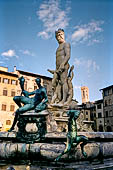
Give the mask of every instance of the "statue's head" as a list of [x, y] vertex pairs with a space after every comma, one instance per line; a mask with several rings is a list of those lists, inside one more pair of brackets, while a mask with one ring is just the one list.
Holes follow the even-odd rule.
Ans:
[[78, 110], [69, 110], [67, 113], [67, 115], [71, 118], [73, 118], [77, 119], [79, 117], [80, 111]]
[[41, 79], [40, 78], [36, 78], [35, 81], [37, 84], [38, 85], [40, 85], [41, 81]]
[[65, 39], [64, 30], [60, 28], [60, 30], [59, 28], [56, 32], [55, 30], [55, 36], [59, 44], [65, 42]]

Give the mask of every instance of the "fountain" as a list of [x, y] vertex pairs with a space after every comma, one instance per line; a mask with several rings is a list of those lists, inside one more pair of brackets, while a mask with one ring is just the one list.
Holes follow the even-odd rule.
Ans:
[[[15, 96], [14, 100], [19, 107], [16, 112], [13, 124], [9, 132], [0, 132], [0, 168], [3, 169], [1, 164], [7, 164], [5, 168], [11, 167], [11, 164], [13, 164], [16, 170], [16, 164], [25, 164], [20, 168], [32, 169], [32, 167], [44, 167], [57, 168], [61, 167], [66, 168], [83, 168], [94, 167], [93, 163], [98, 164], [98, 167], [108, 160], [113, 162], [113, 133], [111, 132], [108, 133], [104, 132], [93, 132], [91, 128], [88, 128], [87, 124], [84, 123], [83, 118], [83, 114], [81, 111], [81, 109], [73, 99], [73, 89], [72, 80], [74, 75], [73, 72], [74, 66], [70, 67], [68, 62], [70, 58], [70, 44], [65, 41], [64, 34], [64, 30], [60, 29], [55, 32], [56, 38], [59, 44], [59, 46], [56, 52], [56, 70], [51, 70], [49, 69], [47, 70], [53, 74], [52, 85], [54, 95], [53, 95], [51, 103], [47, 105], [48, 99], [46, 89], [42, 86], [39, 78], [35, 79], [39, 89], [33, 92], [28, 92], [24, 90], [24, 84], [25, 80], [23, 76], [19, 78], [20, 84], [22, 91], [21, 96]], [[17, 122], [18, 131], [13, 131]], [[82, 131], [78, 133], [77, 124]], [[34, 94], [34, 98], [30, 98], [29, 96]], [[109, 165], [113, 167], [113, 163]], [[21, 104], [22, 102], [24, 105], [23, 107]]]

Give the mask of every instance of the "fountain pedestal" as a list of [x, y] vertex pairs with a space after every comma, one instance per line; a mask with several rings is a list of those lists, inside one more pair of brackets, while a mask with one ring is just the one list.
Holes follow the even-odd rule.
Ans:
[[28, 143], [32, 143], [42, 140], [42, 139], [46, 137], [45, 136], [47, 130], [46, 123], [46, 116], [48, 116], [49, 112], [46, 110], [36, 113], [36, 112], [32, 110], [20, 115], [19, 118], [17, 125], [18, 127], [18, 131], [16, 135], [17, 140], [20, 142]]

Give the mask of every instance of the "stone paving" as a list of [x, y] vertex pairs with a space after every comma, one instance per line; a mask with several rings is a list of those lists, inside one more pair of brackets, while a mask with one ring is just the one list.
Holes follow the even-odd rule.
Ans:
[[111, 158], [103, 160], [103, 163], [102, 163], [97, 160], [96, 160], [92, 162], [87, 161], [85, 162], [70, 162], [72, 163], [66, 162], [68, 163], [61, 162], [57, 163], [53, 162], [48, 163], [43, 161], [44, 162], [33, 162], [31, 165], [31, 163], [24, 165], [19, 165], [7, 164], [2, 162], [1, 164], [0, 162], [0, 170], [7, 170], [7, 168], [12, 166], [15, 170], [43, 170], [41, 169], [46, 170], [46, 169], [48, 170], [52, 170], [59, 169], [59, 170], [63, 169], [68, 170], [68, 169], [77, 170], [113, 170], [113, 158]]

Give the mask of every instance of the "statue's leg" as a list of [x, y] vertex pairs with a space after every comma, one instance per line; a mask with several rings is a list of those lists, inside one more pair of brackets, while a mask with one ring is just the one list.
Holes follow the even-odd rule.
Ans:
[[52, 81], [52, 86], [54, 90], [56, 87], [56, 86], [58, 79], [57, 73], [54, 73]]
[[12, 132], [10, 131], [14, 130], [14, 128], [17, 122], [19, 115], [19, 110], [17, 108], [17, 112], [16, 110], [14, 120], [12, 126], [8, 131], [8, 132]]
[[55, 103], [57, 100], [58, 102], [61, 101], [61, 86], [58, 82], [58, 84], [54, 93], [54, 96], [52, 98], [51, 104]]
[[32, 104], [31, 103], [31, 99], [23, 96], [15, 96], [14, 99], [15, 102], [19, 104], [16, 105], [20, 104], [21, 106], [21, 103], [26, 104], [22, 107], [19, 107], [19, 109], [17, 109], [17, 112], [16, 110], [14, 120], [12, 126], [9, 130], [10, 133], [13, 129], [14, 131], [14, 128], [17, 122], [19, 115], [20, 114], [32, 109], [34, 109], [34, 105]]
[[70, 152], [71, 150], [71, 142], [72, 144], [71, 139], [70, 137], [67, 137], [67, 141], [65, 150], [55, 159], [55, 161], [59, 161], [61, 157], [65, 154]]
[[[80, 142], [81, 144], [80, 143], [82, 153], [84, 157], [87, 157], [87, 153], [84, 151], [84, 147], [88, 142], [88, 138], [85, 136], [84, 136], [80, 135], [82, 136], [77, 136], [76, 140], [77, 144], [77, 146]], [[81, 143], [81, 142], [82, 142], [83, 143]]]
[[68, 87], [67, 78], [68, 80], [67, 75], [67, 71], [63, 72], [60, 76], [62, 87], [62, 101], [59, 103], [64, 104], [65, 101], [66, 103], [68, 92]]
[[63, 90], [63, 102], [66, 102], [68, 93], [68, 86], [66, 80], [64, 81]]
[[21, 107], [18, 109], [20, 114], [24, 113], [35, 108], [34, 104], [26, 104], [22, 107]]
[[61, 101], [62, 97], [62, 95], [61, 88], [62, 90], [60, 82], [57, 87], [57, 92], [59, 101]]
[[67, 99], [65, 103], [65, 105], [67, 105], [72, 101], [73, 95], [73, 86], [70, 78], [68, 78], [68, 94]]
[[83, 143], [80, 144], [83, 156], [86, 158], [87, 158], [87, 154], [84, 150], [84, 146], [87, 144], [88, 140], [88, 138], [84, 136], [83, 139]]
[[18, 106], [21, 107], [22, 107], [21, 104], [21, 103], [26, 104], [31, 104], [32, 99], [24, 96], [15, 96], [13, 99]]
[[21, 98], [24, 96], [15, 96], [13, 99], [16, 104], [20, 107], [22, 107], [21, 104]]

